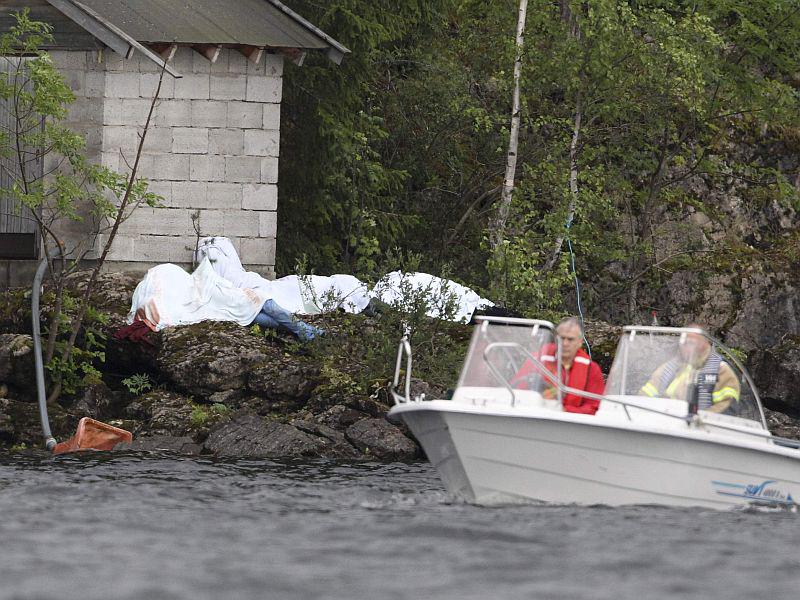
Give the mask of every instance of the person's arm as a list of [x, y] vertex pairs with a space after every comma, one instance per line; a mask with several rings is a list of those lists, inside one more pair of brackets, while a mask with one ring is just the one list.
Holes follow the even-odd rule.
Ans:
[[738, 378], [732, 368], [727, 363], [721, 362], [717, 381], [712, 396], [712, 406], [707, 409], [708, 411], [721, 413], [728, 409], [732, 403], [739, 400], [741, 387]]
[[653, 372], [648, 382], [643, 385], [638, 394], [653, 397], [658, 397], [662, 394], [659, 393], [658, 384], [661, 378], [661, 376], [666, 365], [661, 365]]
[[605, 386], [605, 381], [601, 370], [599, 366], [596, 362], [592, 361], [589, 367], [589, 376], [586, 389], [588, 392], [600, 395], [604, 394]]
[[513, 389], [540, 391], [545, 384], [542, 381], [544, 377], [541, 373], [541, 369], [531, 360], [527, 359], [516, 373], [511, 379], [509, 383]]

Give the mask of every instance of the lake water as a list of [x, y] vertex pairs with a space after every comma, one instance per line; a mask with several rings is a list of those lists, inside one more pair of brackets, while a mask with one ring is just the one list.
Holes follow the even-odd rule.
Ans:
[[783, 512], [731, 511], [637, 507], [626, 508], [520, 505], [489, 508], [449, 502], [433, 469], [427, 464], [244, 461], [226, 462], [153, 456], [97, 455], [59, 457], [0, 455], [0, 599], [193, 599], [266, 598], [462, 599], [779, 598], [797, 598], [800, 585], [800, 515]]

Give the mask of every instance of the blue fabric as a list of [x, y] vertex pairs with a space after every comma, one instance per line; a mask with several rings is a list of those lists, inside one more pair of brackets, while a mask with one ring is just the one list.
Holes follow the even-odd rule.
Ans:
[[280, 329], [289, 331], [303, 341], [309, 341], [323, 334], [323, 330], [295, 318], [294, 315], [270, 299], [264, 303], [260, 312], [255, 318], [253, 323], [265, 328]]

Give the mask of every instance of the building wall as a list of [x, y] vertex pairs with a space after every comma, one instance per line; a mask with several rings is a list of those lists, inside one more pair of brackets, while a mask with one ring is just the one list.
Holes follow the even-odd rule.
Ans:
[[[246, 268], [274, 277], [279, 145], [279, 128], [283, 57], [266, 53], [256, 66], [235, 50], [223, 49], [214, 64], [190, 48], [179, 48], [170, 65], [184, 76], [177, 80], [165, 74], [138, 172], [150, 181], [150, 190], [164, 197], [160, 208], [139, 207], [121, 227], [108, 259], [127, 264], [142, 264], [143, 268], [160, 262], [190, 263], [197, 237], [191, 216], [196, 215], [201, 235], [222, 235], [231, 238]], [[97, 52], [54, 52], [52, 56], [75, 91], [77, 99], [70, 111], [69, 125], [86, 136], [89, 157], [119, 172], [127, 172], [135, 157], [136, 148], [159, 77], [158, 65], [138, 54], [127, 61], [108, 50], [99, 56]], [[81, 235], [80, 227], [73, 226], [64, 234], [73, 237]]]

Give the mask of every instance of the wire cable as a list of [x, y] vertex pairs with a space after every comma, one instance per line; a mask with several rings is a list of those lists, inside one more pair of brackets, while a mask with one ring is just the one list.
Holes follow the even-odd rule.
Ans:
[[591, 347], [585, 333], [585, 322], [581, 300], [581, 291], [580, 282], [577, 273], [575, 263], [575, 255], [569, 233], [573, 220], [571, 216], [566, 223], [566, 238], [570, 256], [570, 261], [572, 273], [574, 279], [576, 291], [576, 297], [578, 314], [580, 319], [583, 338], [590, 360], [592, 360], [592, 356]]

